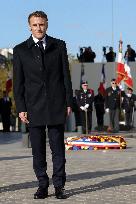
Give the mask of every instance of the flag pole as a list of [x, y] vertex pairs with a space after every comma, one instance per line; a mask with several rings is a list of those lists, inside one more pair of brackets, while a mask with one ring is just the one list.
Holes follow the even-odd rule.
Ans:
[[114, 9], [113, 0], [112, 1], [112, 45], [114, 48]]
[[[123, 44], [122, 37], [122, 33], [120, 33], [119, 47], [119, 52], [124, 52], [123, 51], [122, 44]], [[122, 110], [122, 93], [121, 92], [123, 91], [120, 91], [120, 114]], [[124, 82], [122, 79], [120, 83], [122, 87], [124, 90]], [[125, 112], [124, 114], [124, 119], [125, 117]], [[124, 53], [122, 53], [122, 54], [123, 54]]]
[[[111, 19], [111, 23], [112, 29], [111, 27], [112, 31], [112, 36], [111, 37], [113, 50], [114, 48], [114, 5], [113, 0], [110, 1], [112, 1], [111, 4], [111, 14], [112, 14]], [[114, 78], [116, 78], [116, 62], [112, 62], [115, 64], [113, 64], [114, 72]]]

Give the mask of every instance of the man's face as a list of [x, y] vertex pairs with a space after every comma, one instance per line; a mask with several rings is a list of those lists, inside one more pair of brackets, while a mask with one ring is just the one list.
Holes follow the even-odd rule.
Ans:
[[128, 89], [127, 92], [127, 93], [132, 94], [132, 90]]
[[88, 84], [82, 84], [82, 86], [83, 90], [87, 90], [88, 88]]
[[30, 29], [32, 33], [32, 35], [36, 38], [40, 40], [45, 36], [48, 25], [48, 23], [45, 18], [38, 17], [32, 16], [30, 19], [30, 24], [29, 22]]
[[115, 88], [117, 86], [116, 81], [112, 81], [111, 84], [111, 86]]

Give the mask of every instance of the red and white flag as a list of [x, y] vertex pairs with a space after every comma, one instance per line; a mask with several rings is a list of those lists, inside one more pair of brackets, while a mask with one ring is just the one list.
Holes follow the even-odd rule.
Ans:
[[118, 57], [117, 68], [116, 73], [117, 71], [117, 79], [116, 79], [118, 86], [124, 78], [125, 76], [125, 72], [124, 63], [122, 49], [122, 43], [123, 43], [120, 39], [119, 44], [119, 50]]
[[133, 89], [133, 81], [131, 73], [130, 67], [128, 63], [129, 62], [124, 62], [122, 50], [122, 43], [123, 43], [120, 39], [119, 44], [119, 49], [118, 58], [117, 69], [116, 73], [117, 71], [117, 78], [116, 80], [118, 85], [120, 85], [122, 80], [123, 81], [124, 81], [125, 84], [129, 87]]
[[125, 62], [124, 66], [125, 70], [125, 74], [126, 72], [124, 79], [125, 84], [130, 88], [133, 89], [133, 81], [131, 73], [130, 67], [128, 63], [129, 62]]

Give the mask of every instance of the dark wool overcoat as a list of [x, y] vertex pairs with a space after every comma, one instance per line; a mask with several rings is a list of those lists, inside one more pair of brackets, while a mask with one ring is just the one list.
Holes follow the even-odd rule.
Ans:
[[18, 45], [13, 49], [13, 82], [14, 96], [18, 113], [23, 112], [27, 112], [28, 114], [29, 126], [54, 125], [64, 124], [66, 115], [66, 107], [72, 107], [72, 88], [67, 54], [65, 42], [61, 40], [46, 35], [46, 46], [43, 54], [40, 49], [34, 42], [32, 36], [29, 39]]

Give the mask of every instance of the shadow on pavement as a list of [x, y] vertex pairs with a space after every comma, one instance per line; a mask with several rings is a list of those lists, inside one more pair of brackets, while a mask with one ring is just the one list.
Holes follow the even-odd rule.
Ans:
[[0, 161], [9, 160], [23, 159], [27, 158], [31, 158], [33, 156], [15, 156], [11, 157], [0, 157]]
[[22, 138], [22, 134], [19, 132], [10, 132], [6, 133], [0, 132], [0, 144], [11, 144], [16, 142], [21, 141]]
[[98, 177], [110, 175], [122, 173], [129, 172], [136, 170], [136, 168], [131, 168], [133, 169], [122, 169], [111, 171], [103, 171], [89, 172], [85, 172], [77, 174], [67, 175], [67, 182], [82, 180], [87, 179], [97, 178]]
[[38, 182], [36, 181], [31, 181], [33, 182], [28, 182], [16, 184], [12, 184], [8, 186], [2, 187], [0, 187], [0, 193], [5, 192], [14, 191], [23, 189], [34, 188], [38, 186]]
[[[119, 177], [119, 178], [111, 180], [104, 181], [100, 183], [93, 185], [85, 186], [81, 186], [81, 187], [66, 191], [68, 195], [69, 196], [70, 196], [82, 193], [90, 192], [98, 190], [100, 190], [116, 186], [125, 185], [136, 184], [136, 175], [132, 175], [132, 176]], [[67, 177], [67, 182], [82, 180], [86, 179], [90, 179], [90, 184], [91, 182], [91, 178], [95, 178], [103, 176], [111, 175], [121, 173], [130, 172], [136, 170], [136, 168], [131, 168], [133, 169], [126, 169], [110, 171], [106, 171], [90, 172], [86, 172], [77, 174], [69, 175]], [[0, 193], [5, 192], [14, 191], [23, 189], [34, 188], [38, 186], [38, 182], [37, 181], [34, 181], [30, 182], [20, 183], [16, 184], [12, 184], [8, 186], [0, 187]], [[52, 180], [50, 178], [50, 184], [52, 184]]]
[[119, 186], [123, 185], [127, 185], [136, 184], [136, 175], [130, 175], [132, 176], [127, 176], [114, 179], [101, 182], [97, 184], [85, 186], [73, 189], [66, 191], [66, 192], [68, 195], [70, 197], [74, 195], [77, 195], [78, 194], [91, 192], [105, 189]]

